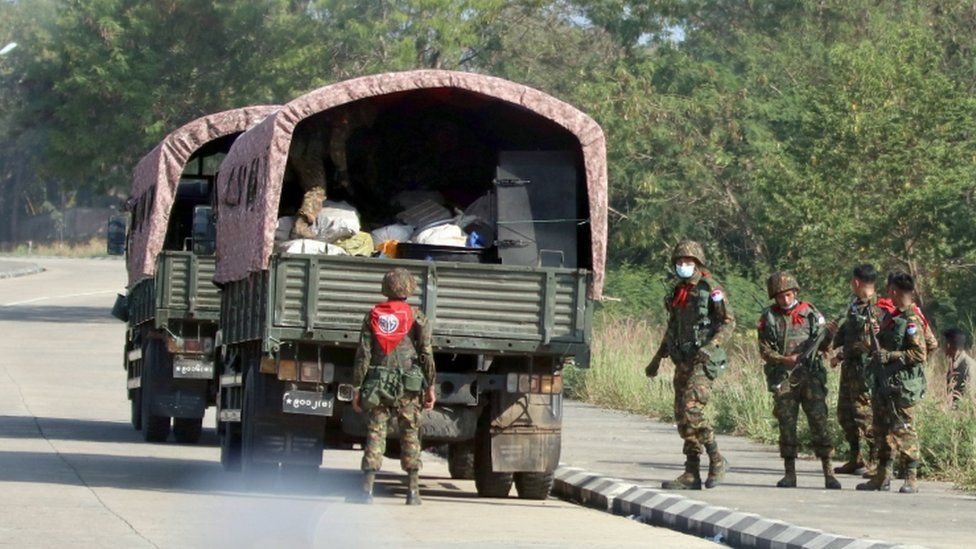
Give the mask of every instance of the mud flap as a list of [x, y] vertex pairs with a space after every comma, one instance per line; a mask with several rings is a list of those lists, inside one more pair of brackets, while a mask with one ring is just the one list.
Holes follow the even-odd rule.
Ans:
[[561, 433], [557, 432], [539, 433], [541, 432], [521, 433], [517, 432], [511, 433], [505, 433], [495, 434], [492, 439], [492, 470], [496, 472], [537, 472], [544, 473], [554, 471], [558, 465], [561, 447]]
[[520, 394], [499, 394], [499, 406], [503, 411], [493, 420], [491, 425], [492, 437], [491, 449], [492, 455], [492, 470], [496, 472], [553, 472], [558, 465], [561, 446], [562, 395]]

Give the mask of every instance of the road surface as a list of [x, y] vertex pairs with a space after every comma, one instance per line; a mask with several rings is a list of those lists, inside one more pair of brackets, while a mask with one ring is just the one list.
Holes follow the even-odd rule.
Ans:
[[130, 426], [121, 356], [125, 326], [108, 315], [116, 294], [124, 285], [123, 263], [116, 260], [36, 260], [46, 272], [0, 281], [0, 491], [0, 545], [43, 547], [317, 547], [393, 545], [399, 547], [483, 546], [580, 547], [714, 547], [707, 541], [555, 500], [533, 501], [481, 499], [474, 496], [473, 482], [450, 480], [445, 463], [429, 455], [422, 477], [423, 506], [403, 506], [404, 489], [392, 461], [379, 481], [377, 503], [371, 507], [345, 504], [342, 499], [357, 487], [359, 451], [326, 451], [324, 466], [313, 479], [267, 491], [248, 490], [238, 475], [221, 471], [215, 434], [208, 428], [201, 445], [146, 444]]

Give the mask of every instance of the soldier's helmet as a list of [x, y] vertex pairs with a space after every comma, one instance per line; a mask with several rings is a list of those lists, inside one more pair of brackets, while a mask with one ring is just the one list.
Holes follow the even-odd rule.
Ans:
[[395, 268], [385, 274], [382, 284], [382, 294], [391, 299], [407, 299], [416, 289], [416, 282], [413, 276], [410, 272], [403, 268]]
[[706, 265], [704, 249], [700, 243], [690, 240], [679, 242], [675, 247], [671, 255], [671, 260], [674, 264], [680, 257], [688, 257], [697, 261], [699, 265], [703, 267]]
[[768, 295], [770, 299], [774, 298], [777, 294], [788, 290], [799, 291], [800, 287], [795, 277], [790, 273], [786, 271], [780, 271], [770, 275], [766, 283]]

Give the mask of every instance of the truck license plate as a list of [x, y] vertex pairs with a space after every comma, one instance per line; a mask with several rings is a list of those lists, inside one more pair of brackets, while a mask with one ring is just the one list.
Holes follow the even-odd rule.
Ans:
[[175, 359], [173, 367], [173, 377], [177, 379], [212, 379], [214, 374], [214, 363], [200, 360], [186, 359]]
[[283, 398], [283, 413], [301, 414], [321, 416], [332, 416], [334, 404], [334, 395], [314, 391], [292, 390], [284, 393]]

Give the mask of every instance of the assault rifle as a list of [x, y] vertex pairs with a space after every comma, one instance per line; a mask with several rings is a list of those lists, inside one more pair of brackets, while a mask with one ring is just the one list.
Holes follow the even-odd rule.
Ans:
[[[878, 337], [874, 330], [874, 325], [878, 323], [873, 314], [873, 308], [869, 306], [867, 309], [868, 329], [871, 350], [869, 368], [873, 372], [875, 379], [875, 384], [880, 390], [881, 395], [875, 395], [874, 398], [880, 397], [886, 400], [891, 409], [892, 416], [892, 420], [901, 420], [893, 397], [896, 395], [897, 388], [892, 385], [891, 378], [886, 370], [886, 365], [881, 359], [882, 351]], [[903, 428], [905, 425], [904, 420], [902, 422]]]
[[788, 394], [792, 389], [800, 385], [804, 380], [804, 375], [814, 375], [816, 367], [816, 357], [823, 342], [830, 332], [826, 328], [826, 323], [819, 326], [817, 331], [800, 345], [797, 350], [797, 358], [794, 366], [789, 372], [787, 379], [775, 386], [775, 392], [781, 396]]

